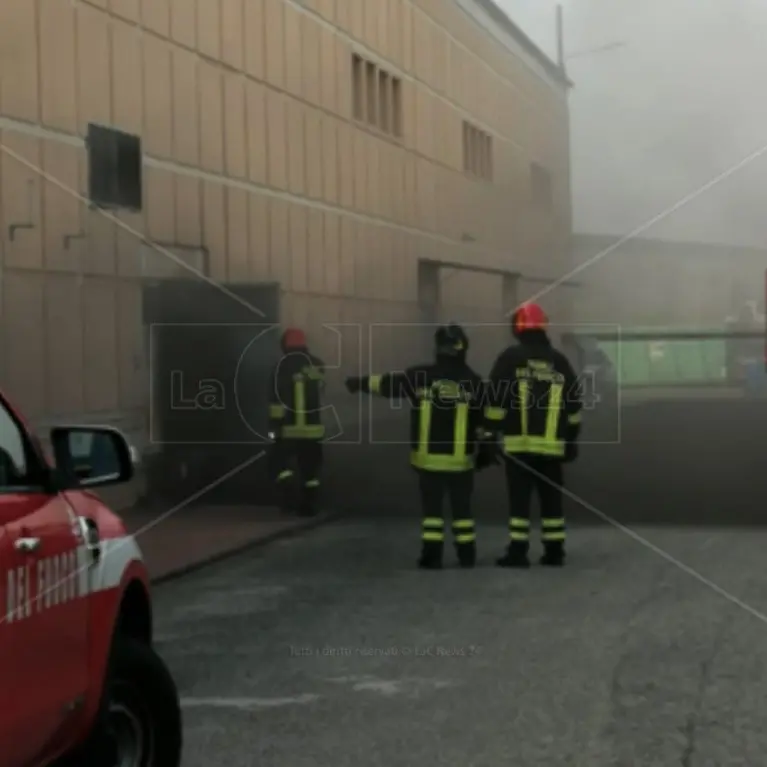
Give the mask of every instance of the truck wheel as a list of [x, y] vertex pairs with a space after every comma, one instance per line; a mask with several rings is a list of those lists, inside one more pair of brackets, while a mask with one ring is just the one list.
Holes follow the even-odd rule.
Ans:
[[99, 720], [84, 747], [65, 764], [88, 765], [94, 767], [180, 767], [182, 751], [182, 720], [178, 695], [174, 681], [163, 661], [150, 646], [127, 638], [116, 638], [111, 655], [109, 676], [104, 694], [103, 707]]

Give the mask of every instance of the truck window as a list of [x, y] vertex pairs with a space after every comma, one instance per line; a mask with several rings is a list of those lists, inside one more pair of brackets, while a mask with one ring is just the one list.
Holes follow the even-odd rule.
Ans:
[[4, 404], [0, 402], [0, 492], [14, 490], [29, 484], [28, 471], [24, 438], [21, 430]]

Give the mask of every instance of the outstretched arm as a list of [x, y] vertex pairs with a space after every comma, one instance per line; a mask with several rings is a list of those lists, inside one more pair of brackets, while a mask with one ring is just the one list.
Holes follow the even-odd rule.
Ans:
[[351, 393], [362, 393], [375, 395], [390, 399], [412, 398], [414, 393], [414, 383], [412, 374], [408, 371], [401, 371], [382, 374], [375, 374], [363, 377], [350, 377], [346, 379], [347, 390]]

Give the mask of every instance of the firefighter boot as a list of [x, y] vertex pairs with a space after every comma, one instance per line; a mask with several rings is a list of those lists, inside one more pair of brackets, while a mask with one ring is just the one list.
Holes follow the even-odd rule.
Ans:
[[530, 567], [528, 555], [528, 542], [513, 541], [509, 546], [505, 555], [497, 560], [496, 564], [500, 567], [508, 568], [525, 569]]
[[319, 480], [307, 480], [303, 489], [299, 512], [301, 516], [308, 517], [317, 516], [318, 510]]
[[544, 543], [544, 553], [539, 561], [541, 565], [553, 567], [560, 567], [564, 565], [565, 556], [564, 545], [560, 540], [555, 542], [548, 542]]
[[420, 569], [435, 570], [442, 569], [443, 544], [441, 542], [429, 541], [423, 543], [420, 557], [417, 564]]
[[473, 541], [468, 543], [456, 543], [455, 546], [457, 556], [460, 568], [474, 568], [476, 561], [476, 545]]
[[276, 483], [280, 509], [283, 513], [291, 513], [295, 511], [295, 504], [293, 476], [293, 471], [286, 470], [279, 473]]

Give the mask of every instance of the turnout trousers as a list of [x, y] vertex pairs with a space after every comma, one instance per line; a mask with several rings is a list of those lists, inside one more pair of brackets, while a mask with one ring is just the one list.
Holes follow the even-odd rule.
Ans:
[[441, 566], [443, 550], [446, 534], [445, 516], [443, 511], [445, 496], [449, 499], [452, 515], [452, 536], [459, 562], [463, 567], [470, 567], [474, 565], [476, 557], [475, 523], [472, 514], [471, 506], [474, 478], [474, 471], [446, 472], [418, 470], [422, 511], [422, 551], [419, 563], [424, 568], [437, 568]]
[[563, 484], [563, 462], [544, 456], [522, 454], [505, 458], [505, 471], [508, 491], [509, 511], [509, 545], [507, 558], [513, 562], [527, 563], [531, 526], [531, 509], [533, 493], [537, 493], [540, 507], [541, 535], [544, 547], [544, 564], [560, 564], [564, 558], [564, 547], [566, 531], [561, 488]]
[[320, 477], [323, 460], [323, 443], [318, 439], [279, 439], [273, 447], [274, 453], [272, 458], [276, 484], [280, 492], [282, 508], [287, 511], [297, 511], [303, 515], [314, 515], [317, 511], [318, 496], [321, 484]]

